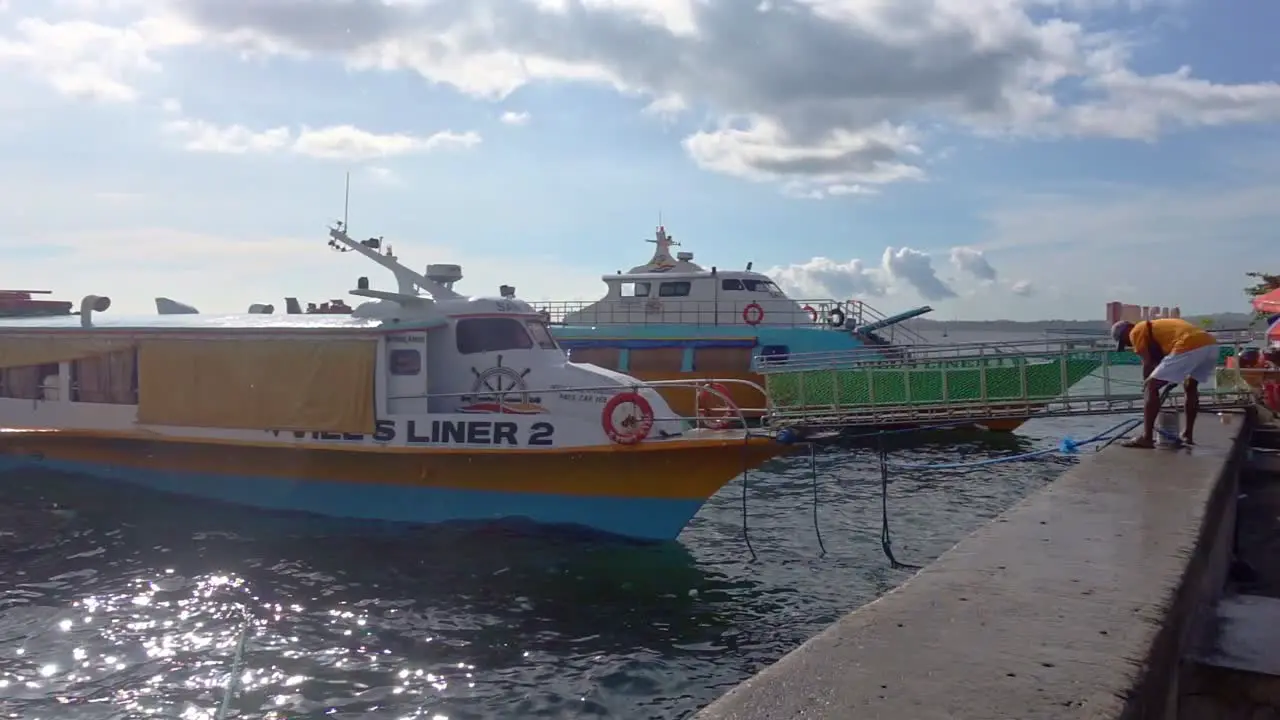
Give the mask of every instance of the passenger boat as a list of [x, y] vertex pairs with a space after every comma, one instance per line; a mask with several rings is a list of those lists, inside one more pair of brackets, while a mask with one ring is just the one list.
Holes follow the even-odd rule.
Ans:
[[72, 302], [51, 300], [39, 300], [34, 298], [35, 295], [48, 295], [53, 293], [47, 290], [0, 290], [0, 318], [17, 317], [35, 317], [65, 315], [70, 315], [73, 307]]
[[[903, 356], [896, 340], [924, 341], [900, 323], [933, 311], [928, 305], [887, 316], [859, 300], [791, 299], [769, 276], [753, 271], [749, 262], [745, 270], [703, 269], [689, 252], [670, 253], [677, 241], [660, 225], [651, 241], [656, 246], [651, 260], [626, 272], [601, 277], [607, 288], [605, 296], [596, 302], [556, 301], [533, 303], [551, 325], [553, 334], [577, 362], [588, 362], [647, 380], [733, 378], [750, 382], [728, 388], [737, 406], [754, 411], [764, 407], [764, 397], [753, 388], [764, 381], [751, 367], [759, 358], [777, 362], [793, 354], [864, 350], [888, 359]], [[667, 392], [667, 399], [678, 413], [692, 414], [691, 399]]]
[[88, 295], [78, 320], [10, 320], [0, 327], [0, 470], [45, 467], [150, 486], [157, 489], [262, 508], [350, 518], [419, 523], [524, 518], [547, 524], [574, 525], [644, 540], [674, 539], [707, 499], [734, 477], [785, 451], [786, 446], [740, 427], [696, 428], [673, 413], [655, 387], [613, 370], [571, 362], [532, 306], [513, 297], [466, 297], [400, 264], [378, 239], [352, 241], [341, 223], [330, 229], [330, 246], [362, 254], [395, 274], [398, 291], [371, 290], [365, 277], [350, 294], [371, 299], [379, 316], [255, 314], [227, 317], [180, 314], [115, 321], [97, 316], [110, 302]]

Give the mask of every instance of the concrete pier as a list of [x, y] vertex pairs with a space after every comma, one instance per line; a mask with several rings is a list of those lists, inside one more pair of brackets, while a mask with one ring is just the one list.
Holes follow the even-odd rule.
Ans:
[[1209, 413], [1200, 420], [1195, 448], [1147, 451], [1113, 447], [1086, 460], [1059, 479], [971, 535], [896, 590], [850, 614], [695, 715], [697, 720], [778, 720], [796, 718], [831, 718], [835, 720], [1028, 720], [1056, 718], [1174, 718], [1183, 655], [1204, 641], [1230, 562], [1239, 469], [1245, 454], [1250, 416], [1234, 415], [1228, 425]]

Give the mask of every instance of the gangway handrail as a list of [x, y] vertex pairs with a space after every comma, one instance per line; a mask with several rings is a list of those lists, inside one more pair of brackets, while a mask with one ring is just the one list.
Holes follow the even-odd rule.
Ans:
[[[885, 320], [888, 316], [874, 307], [862, 300], [850, 300], [847, 307], [848, 312], [849, 324], [856, 327]], [[898, 323], [889, 326], [892, 335], [901, 334], [911, 341], [911, 345], [922, 344], [928, 344], [930, 341], [920, 333], [902, 324]], [[868, 317], [872, 319], [870, 323], [864, 319]], [[889, 342], [893, 342], [892, 336]]]
[[1057, 341], [1042, 339], [1013, 341], [941, 343], [883, 348], [868, 346], [848, 350], [820, 351], [791, 354], [780, 360], [765, 356], [756, 357], [752, 367], [762, 374], [840, 367], [897, 366], [973, 360], [1000, 360], [1009, 361], [1026, 357], [1051, 357], [1056, 355], [1096, 351], [1077, 347], [1079, 341]]

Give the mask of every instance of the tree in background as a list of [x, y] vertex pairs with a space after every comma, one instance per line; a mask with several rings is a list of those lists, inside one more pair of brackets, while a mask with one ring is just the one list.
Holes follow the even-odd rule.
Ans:
[[[1276, 275], [1259, 272], [1247, 272], [1246, 276], [1257, 281], [1254, 285], [1245, 288], [1245, 292], [1251, 299], [1256, 298], [1274, 290], [1280, 289], [1280, 275]], [[1255, 312], [1255, 316], [1260, 318], [1266, 316], [1266, 313], [1259, 312]]]
[[1215, 323], [1214, 319], [1210, 317], [1201, 317], [1198, 322], [1202, 329], [1209, 331], [1212, 330]]

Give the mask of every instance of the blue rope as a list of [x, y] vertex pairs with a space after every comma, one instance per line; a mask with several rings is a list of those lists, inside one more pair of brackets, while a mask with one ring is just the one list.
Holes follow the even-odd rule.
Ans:
[[1064, 437], [1058, 446], [1000, 458], [990, 458], [973, 462], [929, 464], [909, 463], [887, 463], [888, 467], [896, 469], [923, 470], [952, 470], [971, 469], [1012, 462], [1024, 461], [1047, 456], [1055, 453], [1072, 454], [1082, 447], [1111, 439], [1122, 435], [1132, 430], [1141, 420], [1127, 419], [1104, 431], [1083, 441], [1076, 441], [1069, 437]]

